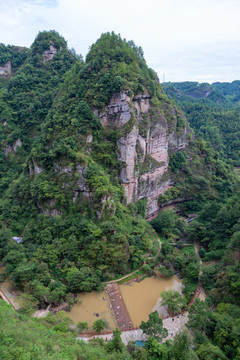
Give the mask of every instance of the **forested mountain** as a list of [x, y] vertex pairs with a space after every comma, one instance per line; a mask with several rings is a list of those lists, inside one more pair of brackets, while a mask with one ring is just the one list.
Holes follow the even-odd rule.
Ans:
[[240, 96], [239, 94], [240, 90], [240, 80], [236, 80], [231, 83], [224, 82], [222, 83], [218, 82], [210, 84], [209, 83], [187, 82], [175, 82], [163, 83], [163, 87], [166, 92], [170, 97], [181, 100], [181, 101], [188, 100], [190, 101], [194, 99], [206, 99], [209, 103], [213, 102], [215, 106], [218, 104], [222, 105], [225, 107], [230, 107], [239, 106]]
[[[158, 80], [156, 73], [145, 62], [142, 49], [113, 33], [103, 34], [91, 47], [85, 60], [67, 47], [66, 41], [55, 31], [39, 33], [30, 49], [0, 44], [0, 262], [6, 266], [7, 275], [25, 292], [32, 296], [32, 301], [40, 308], [72, 301], [72, 293], [102, 288], [102, 283], [138, 268], [144, 263], [144, 257], [153, 247], [154, 230], [146, 220], [154, 216], [166, 205], [180, 203], [181, 212], [198, 212], [199, 216], [187, 227], [173, 217], [171, 228], [163, 230], [160, 216], [155, 222], [155, 229], [172, 241], [179, 240], [181, 231], [190, 241], [197, 240], [202, 247], [202, 258], [218, 263], [203, 270], [203, 284], [208, 292], [211, 304], [220, 305], [214, 316], [208, 311], [209, 325], [195, 341], [198, 356], [192, 350], [186, 337], [177, 339], [174, 352], [165, 344], [161, 349], [156, 344], [156, 353], [166, 353], [166, 359], [181, 359], [175, 350], [181, 341], [186, 341], [186, 353], [189, 359], [204, 359], [207, 345], [211, 344], [213, 357], [217, 359], [238, 359], [237, 329], [231, 329], [233, 340], [229, 350], [223, 339], [219, 339], [211, 327], [213, 323], [220, 327], [223, 316], [228, 316], [228, 310], [232, 305], [238, 315], [239, 297], [239, 206], [238, 179], [230, 164], [239, 165], [239, 112], [237, 107], [239, 82], [207, 84], [200, 85], [196, 83], [164, 84], [164, 89], [175, 101], [169, 100]], [[165, 245], [160, 258], [166, 268], [170, 266], [184, 276], [189, 275], [188, 284], [196, 283], [198, 275], [192, 259]], [[150, 350], [135, 352], [134, 359], [155, 359], [152, 346]], [[12, 320], [8, 330], [25, 320], [34, 327], [37, 323], [8, 313]], [[41, 325], [40, 333], [56, 336], [48, 327], [55, 322], [51, 318]], [[96, 353], [111, 359], [111, 351], [96, 346]], [[57, 338], [59, 351], [73, 342], [68, 336], [63, 342]], [[74, 349], [68, 358], [79, 359], [79, 349]], [[125, 350], [119, 359], [132, 358]], [[14, 235], [22, 237], [19, 244], [11, 239]], [[30, 346], [27, 338], [25, 346]]]
[[186, 115], [188, 121], [197, 134], [209, 143], [219, 153], [221, 157], [226, 159], [230, 163], [235, 166], [239, 166], [240, 136], [240, 114], [239, 110], [240, 90], [240, 81], [236, 80], [231, 83], [217, 83], [209, 84], [205, 83], [199, 84], [196, 82], [163, 83], [163, 87], [169, 97], [175, 100], [178, 105], [179, 105]]
[[[1, 217], [7, 231], [21, 235], [22, 245], [10, 244], [2, 249], [2, 256], [13, 279], [23, 284], [36, 277], [33, 287], [39, 285], [38, 267], [44, 265], [46, 276], [45, 286], [49, 285], [50, 278], [49, 271], [64, 279], [62, 297], [66, 291], [88, 290], [98, 287], [101, 281], [111, 278], [111, 274], [121, 274], [142, 264], [141, 255], [152, 247], [151, 228], [144, 220], [146, 203], [148, 215], [159, 208], [159, 196], [172, 185], [176, 183], [176, 190], [171, 189], [168, 198], [172, 199], [183, 190], [182, 196], [194, 198], [194, 191], [198, 197], [210, 197], [219, 190], [217, 182], [212, 180], [212, 173], [220, 174], [220, 182], [226, 182], [225, 192], [231, 191], [231, 174], [227, 174], [220, 162], [203, 143], [191, 142], [192, 134], [183, 115], [165, 96], [154, 72], [146, 66], [141, 49], [113, 34], [105, 34], [91, 48], [85, 62], [67, 49], [65, 40], [54, 32], [43, 32], [38, 35], [22, 65], [2, 86], [1, 145]], [[189, 154], [186, 149], [189, 143]]]
[[[193, 308], [189, 327], [194, 331], [197, 348], [199, 358], [239, 359], [239, 278], [240, 274], [239, 261], [239, 255], [240, 251], [239, 244], [240, 235], [239, 230], [239, 198], [239, 184], [231, 197], [222, 196], [211, 201], [206, 201], [197, 218], [189, 225], [188, 230], [192, 238], [200, 242], [202, 246], [200, 254], [204, 260], [202, 283], [209, 296], [209, 299], [215, 307], [218, 303], [217, 309], [211, 313], [200, 303]], [[166, 83], [162, 85], [166, 92], [184, 112], [191, 126], [199, 138], [203, 140], [218, 153], [221, 159], [235, 166], [239, 167], [240, 133], [239, 101], [240, 91], [240, 81], [234, 81], [230, 83], [199, 84], [191, 82], [175, 83]], [[222, 353], [215, 349], [210, 349], [207, 337], [215, 345], [221, 349]]]

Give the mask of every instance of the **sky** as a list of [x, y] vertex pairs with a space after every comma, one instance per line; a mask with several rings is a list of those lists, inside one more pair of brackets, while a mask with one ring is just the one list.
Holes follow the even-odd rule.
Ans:
[[90, 47], [103, 33], [113, 31], [127, 40], [134, 40], [135, 44], [143, 48], [145, 58], [149, 67], [153, 68], [158, 74], [160, 81], [172, 81], [227, 82], [240, 79], [240, 0], [90, 0], [0, 0], [0, 43], [30, 47], [39, 31], [48, 30], [55, 30], [67, 40], [69, 48], [74, 48], [77, 54], [81, 54], [85, 57]]

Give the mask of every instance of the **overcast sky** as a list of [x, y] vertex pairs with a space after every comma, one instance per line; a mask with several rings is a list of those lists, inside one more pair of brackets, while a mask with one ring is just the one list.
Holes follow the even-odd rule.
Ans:
[[134, 40], [135, 43], [143, 48], [147, 64], [157, 72], [161, 81], [198, 81], [202, 82], [231, 81], [240, 79], [240, 0], [101, 0], [0, 0], [0, 43], [18, 45], [29, 47], [40, 30], [56, 30], [67, 40], [69, 48], [73, 48], [85, 57], [89, 48], [104, 32], [113, 31], [128, 40]]

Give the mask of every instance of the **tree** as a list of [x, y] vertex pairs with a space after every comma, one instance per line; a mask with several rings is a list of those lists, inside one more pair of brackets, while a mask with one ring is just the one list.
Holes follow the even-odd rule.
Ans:
[[8, 242], [11, 238], [11, 232], [7, 227], [3, 226], [0, 229], [0, 256], [2, 259], [4, 252], [4, 250]]
[[22, 294], [21, 297], [21, 307], [19, 311], [24, 314], [31, 315], [34, 313], [37, 308], [37, 302], [35, 298], [32, 295], [28, 294]]
[[55, 281], [50, 284], [50, 291], [51, 289], [49, 296], [49, 302], [53, 303], [57, 305], [58, 304], [62, 301], [66, 299], [66, 294], [67, 290], [66, 286], [59, 281]]
[[199, 271], [200, 265], [198, 262], [190, 262], [187, 266], [185, 272], [186, 270], [186, 276], [188, 279], [193, 281], [198, 279], [199, 275]]
[[93, 324], [93, 328], [96, 332], [100, 333], [103, 329], [107, 327], [107, 325], [105, 321], [101, 319], [96, 320]]
[[88, 329], [88, 323], [87, 322], [83, 322], [79, 321], [77, 325], [77, 329], [80, 333], [83, 332], [83, 331]]
[[167, 236], [173, 231], [175, 224], [175, 220], [176, 216], [173, 210], [164, 210], [166, 211], [161, 211], [158, 215], [156, 219], [152, 220], [150, 223], [157, 232], [165, 236]]
[[174, 339], [173, 351], [174, 355], [174, 360], [191, 360], [198, 359], [198, 358], [191, 348], [191, 343], [187, 332], [186, 330], [184, 331], [176, 334], [176, 335]]
[[161, 295], [162, 299], [161, 304], [163, 306], [167, 306], [168, 308], [168, 312], [172, 315], [176, 314], [179, 311], [185, 306], [185, 300], [181, 294], [178, 291], [170, 289], [170, 290], [162, 292]]
[[51, 325], [52, 329], [53, 329], [56, 331], [64, 332], [68, 332], [69, 330], [69, 325], [72, 325], [73, 323], [72, 319], [70, 319], [64, 311], [59, 311], [55, 315], [50, 312], [48, 314], [45, 319], [45, 321]]
[[93, 272], [89, 267], [85, 266], [80, 269], [78, 269], [75, 267], [70, 268], [67, 272], [66, 280], [67, 280], [68, 289], [73, 292], [84, 291], [90, 291], [94, 288], [96, 288], [99, 283], [99, 279]]
[[28, 259], [23, 259], [21, 263], [19, 263], [17, 267], [15, 269], [11, 274], [11, 280], [12, 278], [15, 282], [20, 283], [28, 282], [34, 278], [35, 274], [35, 263], [29, 261], [28, 263], [27, 260]]
[[227, 358], [218, 346], [214, 346], [213, 344], [209, 343], [205, 344], [203, 344], [197, 349], [196, 353], [200, 360], [227, 360]]
[[[173, 154], [170, 158], [169, 166], [173, 172], [177, 172], [179, 170], [184, 167], [184, 166], [187, 162], [187, 153], [184, 151], [180, 152], [178, 152]], [[182, 126], [178, 126], [176, 126], [180, 128]], [[182, 123], [184, 124], [183, 120]], [[179, 123], [179, 125], [180, 125], [180, 121]], [[180, 120], [180, 118], [178, 119]]]
[[169, 351], [168, 344], [165, 343], [161, 344], [159, 343], [157, 339], [153, 337], [149, 337], [146, 343], [144, 348], [146, 349], [148, 354], [150, 357], [150, 359], [154, 359], [169, 360]]
[[113, 332], [113, 335], [112, 340], [107, 343], [107, 347], [108, 351], [112, 352], [113, 351], [122, 352], [124, 349], [124, 344], [121, 338], [121, 333], [120, 329], [116, 328]]
[[142, 268], [142, 270], [148, 274], [150, 276], [151, 276], [153, 272], [151, 268], [148, 264], [144, 264]]
[[204, 258], [206, 255], [206, 250], [204, 248], [200, 248], [198, 252], [198, 253], [200, 257], [200, 258]]
[[141, 330], [147, 335], [151, 337], [153, 337], [159, 341], [162, 341], [162, 339], [168, 336], [168, 330], [165, 328], [163, 328], [163, 323], [161, 319], [160, 319], [157, 311], [156, 311], [149, 314], [149, 318], [147, 322], [142, 321], [140, 327]]
[[21, 247], [19, 247], [19, 250], [10, 250], [4, 258], [3, 261], [4, 264], [6, 264], [6, 270], [7, 274], [11, 274], [18, 266], [19, 265], [25, 263], [23, 262], [27, 262], [24, 251], [23, 251]]
[[49, 302], [49, 298], [48, 300], [49, 294], [49, 288], [45, 286], [40, 282], [37, 280], [33, 280], [30, 284], [30, 288], [32, 295], [33, 293], [34, 298], [38, 300], [38, 301], [42, 301]]
[[209, 318], [210, 314], [209, 307], [206, 302], [196, 299], [196, 301], [190, 306], [189, 311], [189, 319], [187, 325], [187, 327], [191, 329], [196, 331], [197, 330], [203, 332], [205, 332], [208, 324], [209, 322]]

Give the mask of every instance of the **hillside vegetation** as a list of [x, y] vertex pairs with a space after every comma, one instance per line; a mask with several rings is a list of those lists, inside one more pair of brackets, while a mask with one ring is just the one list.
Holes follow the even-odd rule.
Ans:
[[[30, 49], [0, 45], [0, 67], [11, 61], [11, 74], [0, 79], [0, 262], [6, 266], [6, 274], [26, 295], [26, 306], [17, 314], [0, 302], [0, 346], [3, 359], [113, 359], [217, 359], [240, 359], [239, 328], [239, 282], [239, 233], [239, 180], [232, 166], [239, 166], [239, 126], [238, 95], [239, 83], [202, 85], [196, 83], [164, 84], [164, 89], [175, 101], [169, 100], [158, 80], [156, 73], [147, 66], [141, 48], [113, 33], [103, 34], [91, 47], [85, 60], [67, 47], [66, 41], [55, 31], [39, 33]], [[159, 256], [150, 256], [144, 268], [149, 275], [156, 264], [166, 277], [175, 273], [184, 278], [186, 300], [190, 301], [199, 280], [200, 265], [197, 256], [182, 245], [198, 241], [203, 262], [202, 284], [208, 296], [206, 303], [197, 302], [190, 311], [189, 328], [193, 337], [193, 346], [186, 332], [162, 345], [151, 336], [144, 349], [136, 350], [134, 344], [124, 347], [117, 332], [113, 341], [108, 344], [96, 341], [90, 346], [75, 342], [76, 335], [69, 327], [64, 315], [50, 316], [45, 320], [38, 320], [27, 317], [34, 309], [60, 305], [66, 301], [71, 305], [77, 292], [103, 289], [103, 282], [120, 277], [141, 267], [150, 252], [157, 252], [153, 239], [156, 235], [153, 228], [158, 232], [164, 242]], [[153, 202], [157, 212], [169, 204], [180, 204], [178, 209], [184, 217], [193, 212], [198, 217], [188, 225], [171, 210], [163, 211], [149, 224], [145, 218]], [[125, 112], [131, 115], [125, 120], [119, 126], [119, 117]], [[14, 235], [21, 236], [20, 244], [13, 240]], [[115, 105], [120, 99], [124, 106]], [[195, 131], [190, 130], [188, 121]]]
[[240, 81], [236, 80], [231, 83], [217, 83], [209, 84], [205, 83], [199, 84], [195, 82], [164, 83], [163, 87], [169, 97], [175, 100], [182, 109], [186, 115], [187, 119], [197, 135], [205, 140], [217, 151], [219, 155], [230, 163], [235, 166], [239, 166], [240, 136], [240, 114], [239, 110], [240, 102]]

